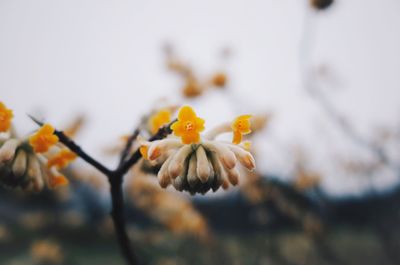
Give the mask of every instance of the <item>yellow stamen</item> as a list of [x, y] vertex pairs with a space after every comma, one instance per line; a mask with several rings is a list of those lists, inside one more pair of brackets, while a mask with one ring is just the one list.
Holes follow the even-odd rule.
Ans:
[[187, 144], [198, 143], [200, 140], [200, 132], [204, 130], [204, 125], [205, 121], [196, 115], [193, 109], [189, 106], [184, 106], [179, 110], [178, 117], [178, 121], [172, 124], [171, 128], [176, 136], [181, 137], [182, 143]]
[[45, 124], [34, 134], [29, 137], [29, 143], [33, 148], [36, 153], [43, 153], [48, 151], [50, 147], [51, 147], [57, 143], [59, 139], [58, 138], [54, 133], [55, 129], [49, 124]]
[[11, 125], [12, 117], [13, 119], [13, 114], [12, 110], [8, 109], [1, 101], [0, 104], [0, 132], [6, 132], [10, 129]]

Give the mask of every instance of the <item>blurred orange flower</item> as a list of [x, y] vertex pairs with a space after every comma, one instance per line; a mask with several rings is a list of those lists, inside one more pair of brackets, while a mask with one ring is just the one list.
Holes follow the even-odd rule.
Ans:
[[151, 132], [154, 134], [163, 126], [169, 123], [171, 119], [171, 112], [167, 109], [162, 109], [155, 114], [151, 116], [149, 122], [150, 122]]
[[29, 137], [29, 143], [33, 148], [36, 153], [43, 153], [48, 151], [50, 147], [51, 147], [57, 143], [59, 139], [58, 138], [54, 133], [55, 129], [49, 124], [44, 124], [36, 133]]
[[61, 149], [56, 155], [49, 159], [47, 165], [49, 168], [56, 165], [57, 169], [61, 169], [67, 167], [71, 161], [75, 160], [77, 157], [77, 155], [73, 152], [68, 149]]
[[53, 176], [49, 177], [49, 187], [52, 188], [57, 188], [63, 186], [65, 186], [69, 184], [69, 181], [65, 176], [61, 175], [56, 175], [58, 176]]
[[233, 138], [232, 142], [235, 144], [239, 144], [242, 140], [242, 135], [245, 135], [250, 133], [251, 132], [250, 123], [250, 118], [253, 116], [249, 115], [242, 115], [238, 117], [232, 122], [232, 123], [231, 127], [233, 131]]
[[0, 104], [0, 132], [5, 132], [9, 130], [11, 126], [11, 121], [13, 117], [13, 113], [12, 110], [8, 109], [1, 101]]

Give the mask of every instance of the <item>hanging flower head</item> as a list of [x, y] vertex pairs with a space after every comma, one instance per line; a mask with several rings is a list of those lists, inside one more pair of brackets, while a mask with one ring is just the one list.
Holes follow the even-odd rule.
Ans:
[[58, 142], [58, 138], [54, 133], [53, 127], [48, 124], [44, 124], [38, 131], [28, 138], [19, 138], [12, 134], [7, 135], [4, 139], [0, 140], [0, 185], [12, 188], [19, 188], [28, 191], [33, 191], [38, 192], [43, 189], [45, 185], [50, 188], [55, 188], [68, 184], [68, 179], [58, 171], [66, 166], [77, 157], [76, 155], [68, 149], [62, 147]]
[[[243, 146], [215, 140], [216, 136], [222, 133], [232, 131], [232, 126], [224, 124], [214, 129], [202, 138], [200, 134], [204, 129], [204, 120], [198, 117], [192, 108], [188, 106], [184, 106], [179, 110], [178, 119], [171, 127], [173, 134], [164, 139], [151, 142], [142, 141], [142, 145], [140, 150], [143, 156], [148, 160], [158, 162], [162, 164], [158, 173], [158, 177], [160, 185], [165, 188], [171, 184], [179, 191], [187, 190], [192, 194], [199, 193], [203, 194], [210, 190], [216, 191], [221, 187], [225, 189], [232, 185], [237, 185], [239, 181], [239, 164], [248, 170], [253, 170], [255, 167], [255, 162], [253, 156]], [[242, 133], [248, 133], [248, 119], [246, 114], [243, 122], [243, 126], [236, 126], [235, 129]]]
[[8, 109], [4, 104], [5, 103], [0, 102], [0, 132], [6, 132], [10, 129], [11, 125], [12, 117], [13, 119], [13, 114], [12, 110]]

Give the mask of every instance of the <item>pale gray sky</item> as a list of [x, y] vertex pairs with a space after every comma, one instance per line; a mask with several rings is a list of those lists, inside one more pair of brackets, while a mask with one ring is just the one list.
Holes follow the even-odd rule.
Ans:
[[[162, 0], [130, 1], [78, 0], [70, 1], [39, 0], [0, 0], [0, 99], [15, 111], [15, 121], [20, 131], [27, 132], [35, 128], [24, 114], [43, 112], [49, 122], [61, 125], [71, 116], [82, 111], [87, 112], [90, 120], [88, 127], [79, 139], [89, 151], [99, 155], [101, 148], [131, 129], [142, 113], [146, 112], [158, 98], [165, 96], [178, 103], [181, 99], [177, 94], [179, 81], [166, 71], [161, 46], [167, 41], [174, 44], [179, 54], [190, 61], [200, 73], [207, 74], [221, 67], [221, 61], [217, 59], [222, 48], [230, 46], [234, 55], [224, 66], [231, 75], [230, 94], [212, 93], [206, 97], [206, 101], [190, 102], [207, 121], [209, 126], [230, 119], [241, 112], [252, 113], [271, 111], [276, 115], [270, 129], [256, 144], [261, 147], [259, 168], [264, 171], [290, 175], [293, 159], [290, 155], [290, 144], [301, 144], [310, 154], [311, 166], [325, 175], [323, 186], [331, 193], [358, 193], [370, 185], [370, 181], [351, 177], [337, 170], [332, 158], [336, 155], [368, 159], [369, 154], [355, 146], [333, 127], [319, 107], [303, 92], [299, 71], [299, 45], [303, 28], [306, 1], [293, 0], [215, 1]], [[311, 55], [312, 66], [327, 65], [333, 72], [333, 82], [323, 82], [322, 88], [340, 111], [346, 114], [355, 128], [366, 138], [377, 125], [398, 126], [400, 122], [400, 2], [396, 0], [337, 0], [337, 4], [331, 10], [313, 17], [315, 42]], [[389, 169], [372, 181], [376, 187], [388, 187], [399, 178]], [[400, 161], [398, 147], [393, 152], [393, 159]]]

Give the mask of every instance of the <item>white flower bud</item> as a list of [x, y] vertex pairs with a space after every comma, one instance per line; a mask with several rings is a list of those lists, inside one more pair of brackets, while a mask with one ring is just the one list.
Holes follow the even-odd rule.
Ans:
[[176, 190], [181, 191], [184, 189], [185, 183], [185, 176], [179, 176], [174, 179], [173, 179], [172, 183]]
[[157, 175], [159, 183], [162, 188], [166, 188], [171, 182], [171, 179], [169, 175], [168, 168], [171, 161], [174, 155], [172, 153], [172, 155], [168, 157], [161, 167]]
[[255, 163], [254, 157], [252, 156], [250, 152], [246, 151], [242, 148], [238, 146], [230, 144], [229, 147], [234, 153], [236, 157], [242, 165], [246, 167], [250, 171], [255, 169], [256, 164]]
[[20, 177], [24, 175], [26, 171], [27, 165], [27, 160], [28, 158], [26, 152], [23, 150], [19, 150], [16, 155], [16, 157], [13, 163], [12, 167], [12, 171], [15, 177]]
[[184, 163], [186, 159], [193, 150], [191, 145], [184, 145], [184, 146], [180, 148], [174, 156], [168, 168], [169, 173], [170, 177], [174, 179], [175, 178], [180, 175], [181, 175], [184, 170]]
[[211, 171], [210, 172], [210, 167], [206, 153], [203, 147], [201, 145], [197, 148], [196, 152], [197, 162], [197, 173], [198, 177], [202, 183], [206, 183], [208, 181]]
[[235, 167], [236, 163], [236, 158], [233, 152], [226, 146], [222, 143], [213, 142], [209, 141], [205, 141], [203, 144], [206, 148], [213, 152], [215, 152], [218, 157], [222, 163], [223, 166], [227, 169], [231, 169]]
[[188, 172], [187, 177], [188, 183], [191, 188], [196, 187], [200, 182], [199, 178], [197, 176], [197, 160], [196, 155], [193, 154], [190, 159], [188, 167]]
[[[228, 188], [229, 184], [228, 184], [227, 178], [227, 173], [225, 169], [223, 167], [221, 163], [218, 159], [216, 155], [217, 154], [211, 154], [211, 158], [210, 161], [213, 167], [215, 176], [216, 176], [217, 180], [217, 184], [225, 189]], [[226, 182], [227, 185], [226, 188], [224, 188], [223, 184]]]
[[34, 154], [30, 154], [29, 156], [28, 165], [28, 170], [27, 172], [28, 176], [33, 178], [37, 176], [42, 177], [40, 165], [39, 161], [35, 156]]
[[20, 141], [16, 139], [9, 139], [1, 146], [0, 151], [0, 164], [3, 163], [5, 163], [12, 160], [15, 154], [17, 148], [20, 143]]
[[239, 182], [239, 173], [237, 169], [235, 168], [227, 170], [228, 180], [229, 178], [230, 183], [234, 186], [238, 184]]
[[150, 143], [148, 151], [148, 156], [149, 160], [154, 160], [158, 158], [161, 154], [167, 150], [172, 148], [176, 148], [182, 146], [182, 144], [179, 140], [175, 139], [165, 139], [161, 140], [157, 140]]

